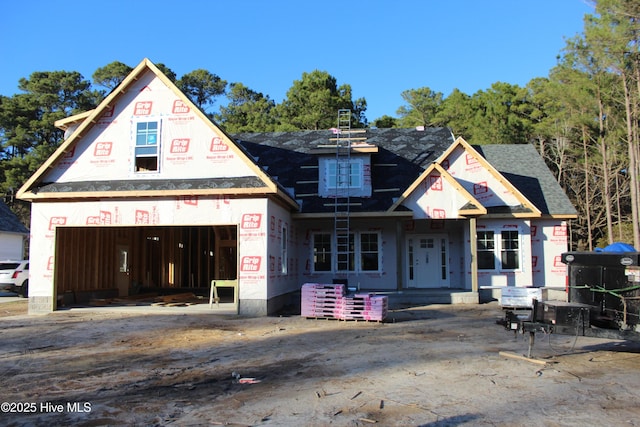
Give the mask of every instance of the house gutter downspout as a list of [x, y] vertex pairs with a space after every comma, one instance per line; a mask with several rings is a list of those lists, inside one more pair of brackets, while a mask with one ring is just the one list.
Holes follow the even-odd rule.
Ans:
[[478, 293], [478, 275], [477, 252], [477, 220], [474, 216], [469, 219], [470, 246], [470, 252], [471, 258], [470, 262], [471, 282], [472, 292]]

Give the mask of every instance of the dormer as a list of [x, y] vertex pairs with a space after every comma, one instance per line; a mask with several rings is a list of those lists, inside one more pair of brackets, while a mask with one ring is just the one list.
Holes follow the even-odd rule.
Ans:
[[352, 136], [355, 135], [364, 135], [366, 129], [347, 130], [334, 130], [335, 137], [330, 139], [328, 144], [318, 145], [313, 152], [318, 158], [318, 195], [324, 198], [347, 197], [372, 197], [372, 180], [371, 173], [372, 167], [371, 154], [379, 152], [377, 146], [367, 144], [365, 136]]

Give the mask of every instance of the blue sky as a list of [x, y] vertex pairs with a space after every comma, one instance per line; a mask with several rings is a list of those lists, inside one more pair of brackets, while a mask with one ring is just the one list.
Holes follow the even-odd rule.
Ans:
[[426, 86], [447, 97], [455, 87], [470, 95], [499, 81], [524, 86], [533, 78], [547, 76], [565, 45], [566, 39], [583, 32], [583, 16], [594, 11], [588, 0], [356, 0], [349, 1], [239, 0], [101, 0], [23, 0], [3, 1], [0, 7], [0, 94], [10, 96], [18, 92], [18, 80], [36, 71], [78, 71], [89, 80], [96, 69], [117, 60], [134, 67], [145, 57], [157, 63], [164, 63], [179, 76], [202, 67], [230, 82], [240, 82], [280, 103], [286, 96], [286, 92], [303, 74], [317, 69], [333, 75], [339, 84], [351, 84], [354, 98], [364, 97], [368, 104], [366, 116], [371, 121], [385, 114], [393, 116], [402, 104], [401, 92]]

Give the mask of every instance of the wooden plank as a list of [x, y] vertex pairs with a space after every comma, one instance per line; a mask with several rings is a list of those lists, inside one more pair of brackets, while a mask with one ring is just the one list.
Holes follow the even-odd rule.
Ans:
[[[346, 136], [344, 137], [339, 137], [329, 138], [329, 141], [347, 141], [345, 140], [354, 141], [365, 141], [369, 138], [365, 137], [350, 137]], [[325, 148], [331, 146], [323, 145], [318, 145], [318, 147]]]
[[501, 356], [514, 359], [521, 360], [536, 364], [543, 365], [547, 365], [548, 362], [541, 360], [529, 358], [525, 356], [513, 353], [512, 352], [500, 351], [499, 354]]
[[348, 129], [347, 129], [340, 128], [336, 130], [340, 132], [341, 133], [350, 133], [357, 134], [366, 133], [367, 131], [367, 129], [358, 128]]
[[190, 301], [197, 300], [197, 297], [192, 292], [183, 293], [170, 295], [159, 296], [155, 300], [159, 302], [172, 303]]
[[[349, 146], [345, 145], [338, 146], [334, 145], [329, 145], [322, 148], [319, 147], [314, 149], [313, 153], [318, 154], [335, 154], [338, 149], [342, 152], [346, 152]], [[350, 146], [351, 152], [358, 153], [376, 153], [379, 151], [377, 146], [370, 145], [366, 144], [354, 144]]]
[[360, 206], [363, 204], [361, 203], [325, 203], [324, 206], [326, 207], [345, 206]]
[[393, 192], [400, 191], [400, 188], [389, 188], [385, 189], [374, 189], [373, 191], [374, 193], [389, 192]]

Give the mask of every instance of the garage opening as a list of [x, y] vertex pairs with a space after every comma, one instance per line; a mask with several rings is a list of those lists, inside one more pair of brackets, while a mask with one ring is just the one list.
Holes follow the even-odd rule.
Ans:
[[[236, 280], [238, 260], [237, 229], [235, 225], [222, 226], [205, 226], [183, 227], [172, 226], [154, 227], [60, 227], [56, 228], [55, 283], [58, 302], [66, 305], [87, 303], [92, 299], [101, 298], [126, 297], [154, 293], [161, 295], [175, 294], [188, 291], [200, 296], [208, 296], [211, 280]], [[221, 298], [229, 297], [223, 294]]]

